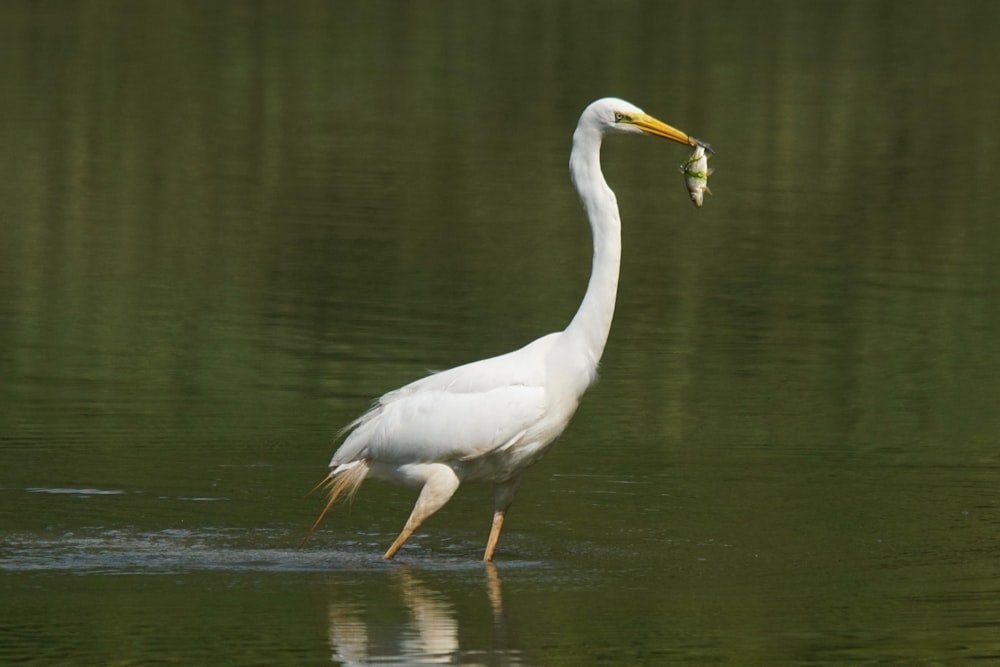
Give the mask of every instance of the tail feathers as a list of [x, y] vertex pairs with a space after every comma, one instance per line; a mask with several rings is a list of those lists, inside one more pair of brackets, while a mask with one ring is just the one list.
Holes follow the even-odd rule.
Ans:
[[368, 462], [362, 460], [330, 472], [325, 478], [310, 491], [310, 494], [323, 487], [329, 487], [329, 497], [326, 505], [299, 545], [301, 549], [318, 527], [327, 513], [338, 499], [345, 493], [348, 500], [352, 499], [359, 489], [369, 470]]

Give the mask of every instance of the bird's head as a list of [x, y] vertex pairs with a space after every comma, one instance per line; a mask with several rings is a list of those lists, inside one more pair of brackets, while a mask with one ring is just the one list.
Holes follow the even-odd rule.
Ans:
[[633, 104], [621, 99], [608, 97], [600, 99], [590, 104], [585, 110], [581, 119], [581, 125], [586, 123], [602, 134], [614, 133], [644, 134], [660, 137], [686, 145], [693, 146], [702, 145], [710, 154], [712, 150], [709, 145], [647, 114]]

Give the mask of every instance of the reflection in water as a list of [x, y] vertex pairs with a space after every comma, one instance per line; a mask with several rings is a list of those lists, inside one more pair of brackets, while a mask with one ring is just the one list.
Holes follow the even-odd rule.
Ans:
[[351, 602], [333, 601], [328, 608], [329, 636], [333, 661], [347, 665], [361, 665], [391, 663], [420, 665], [441, 664], [486, 665], [519, 665], [528, 664], [519, 650], [514, 645], [504, 610], [500, 576], [494, 563], [485, 563], [486, 592], [493, 617], [494, 636], [490, 646], [478, 649], [462, 649], [459, 639], [459, 613], [455, 605], [447, 596], [429, 587], [408, 568], [402, 567], [392, 571], [393, 587], [407, 610], [406, 620], [395, 623], [383, 613], [377, 618], [368, 618], [363, 605]]

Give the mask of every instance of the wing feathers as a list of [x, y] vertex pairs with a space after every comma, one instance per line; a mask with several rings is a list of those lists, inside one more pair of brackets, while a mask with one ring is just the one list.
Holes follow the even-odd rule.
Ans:
[[560, 334], [549, 334], [514, 352], [461, 366], [422, 378], [382, 396], [371, 409], [345, 427], [349, 433], [331, 461], [331, 467], [359, 460], [367, 460], [390, 463], [447, 461], [472, 459], [494, 450], [514, 446], [530, 427], [544, 417], [546, 405], [546, 355]]

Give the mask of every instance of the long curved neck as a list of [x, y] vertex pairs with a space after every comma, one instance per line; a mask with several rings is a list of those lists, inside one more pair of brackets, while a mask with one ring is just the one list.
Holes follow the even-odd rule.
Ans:
[[580, 306], [565, 332], [572, 345], [587, 361], [593, 377], [603, 352], [610, 330], [615, 307], [621, 259], [621, 224], [615, 195], [605, 181], [600, 164], [601, 133], [579, 126], [574, 134], [570, 162], [571, 177], [582, 201], [592, 229], [594, 252], [591, 277], [584, 297]]

